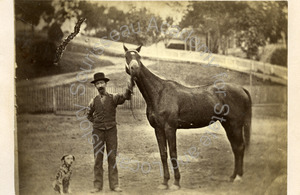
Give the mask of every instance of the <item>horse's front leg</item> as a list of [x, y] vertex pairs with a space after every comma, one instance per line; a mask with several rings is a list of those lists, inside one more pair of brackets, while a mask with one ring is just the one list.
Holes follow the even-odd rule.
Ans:
[[169, 147], [170, 158], [174, 172], [175, 182], [174, 180], [174, 185], [172, 185], [170, 189], [176, 190], [180, 188], [180, 179], [179, 164], [177, 158], [177, 154], [176, 137], [176, 131], [177, 129], [170, 126], [171, 125], [166, 124], [165, 127], [165, 132]]
[[167, 151], [166, 138], [165, 133], [163, 129], [155, 128], [155, 132], [159, 148], [161, 159], [163, 167], [164, 176], [163, 183], [157, 188], [162, 189], [167, 189], [168, 187], [168, 182], [170, 178], [169, 169], [168, 171], [167, 156]]

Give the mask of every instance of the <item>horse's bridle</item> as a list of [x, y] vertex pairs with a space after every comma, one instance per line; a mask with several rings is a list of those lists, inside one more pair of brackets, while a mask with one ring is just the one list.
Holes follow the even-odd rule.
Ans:
[[[132, 99], [130, 99], [130, 108], [134, 119], [141, 121], [141, 119], [138, 119], [135, 115], [133, 110]], [[126, 60], [125, 61], [125, 65], [129, 72], [130, 72], [130, 76], [133, 83], [134, 81], [134, 79], [130, 70], [129, 64], [128, 64]], [[136, 50], [127, 50], [125, 53], [125, 60], [126, 58], [126, 54], [132, 52], [134, 52], [136, 54], [140, 57], [140, 55], [138, 51]], [[133, 93], [133, 91], [130, 92]]]
[[[138, 51], [136, 50], [127, 50], [125, 53], [125, 57], [126, 59], [126, 54], [129, 53], [133, 52], [139, 56], [140, 57], [141, 57]], [[128, 65], [127, 60], [125, 63], [127, 68], [129, 69], [129, 63]]]

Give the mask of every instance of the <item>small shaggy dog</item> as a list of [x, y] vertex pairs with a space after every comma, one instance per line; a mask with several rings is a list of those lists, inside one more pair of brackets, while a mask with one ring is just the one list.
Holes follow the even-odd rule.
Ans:
[[71, 191], [69, 187], [70, 183], [70, 179], [72, 174], [71, 166], [73, 162], [74, 160], [75, 162], [75, 158], [74, 156], [69, 154], [70, 155], [65, 155], [61, 158], [62, 164], [56, 176], [56, 180], [53, 183], [53, 189], [61, 194], [67, 193], [71, 193]]

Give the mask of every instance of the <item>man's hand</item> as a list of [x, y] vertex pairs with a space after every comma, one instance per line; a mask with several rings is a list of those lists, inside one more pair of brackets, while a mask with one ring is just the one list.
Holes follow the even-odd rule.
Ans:
[[135, 84], [132, 78], [129, 78], [127, 84], [128, 89], [132, 92], [133, 92], [133, 88]]

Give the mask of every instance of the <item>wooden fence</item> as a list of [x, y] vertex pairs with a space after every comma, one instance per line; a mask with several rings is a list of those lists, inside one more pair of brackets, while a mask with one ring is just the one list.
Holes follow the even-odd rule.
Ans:
[[[80, 106], [87, 106], [93, 97], [97, 96], [97, 90], [92, 86], [88, 86], [84, 88], [85, 92], [81, 95], [80, 94], [84, 90], [80, 90], [74, 95], [74, 91], [71, 91], [71, 87], [67, 85], [60, 86], [41, 88], [35, 88], [25, 87], [17, 89], [17, 109], [18, 113], [41, 113], [48, 112], [61, 113], [80, 110]], [[131, 101], [132, 102], [126, 101], [123, 105], [119, 105], [118, 108], [123, 109], [127, 109], [131, 106], [135, 109], [145, 108], [145, 103], [143, 98], [138, 89], [135, 87], [133, 97]], [[107, 91], [111, 93], [120, 93], [125, 92], [125, 88], [120, 88], [108, 87]]]
[[[92, 98], [96, 96], [98, 92], [96, 90], [93, 86], [86, 86], [85, 91], [83, 95], [78, 95], [83, 91], [79, 91], [76, 95], [72, 95], [70, 85], [61, 86], [42, 88], [33, 88], [27, 87], [17, 88], [17, 113], [43, 113], [52, 112], [57, 114], [70, 113], [76, 114], [74, 113], [79, 110], [84, 106], [87, 106]], [[246, 86], [244, 87], [250, 91], [253, 103], [253, 106], [264, 107], [277, 107], [284, 112], [286, 112], [287, 96], [287, 90], [286, 86]], [[133, 96], [131, 102], [127, 101], [122, 105], [117, 106], [120, 109], [128, 109], [132, 106], [133, 109], [141, 109], [145, 108], [145, 102], [139, 90], [135, 87]], [[126, 90], [123, 88], [108, 87], [107, 91], [111, 93], [121, 93]]]

